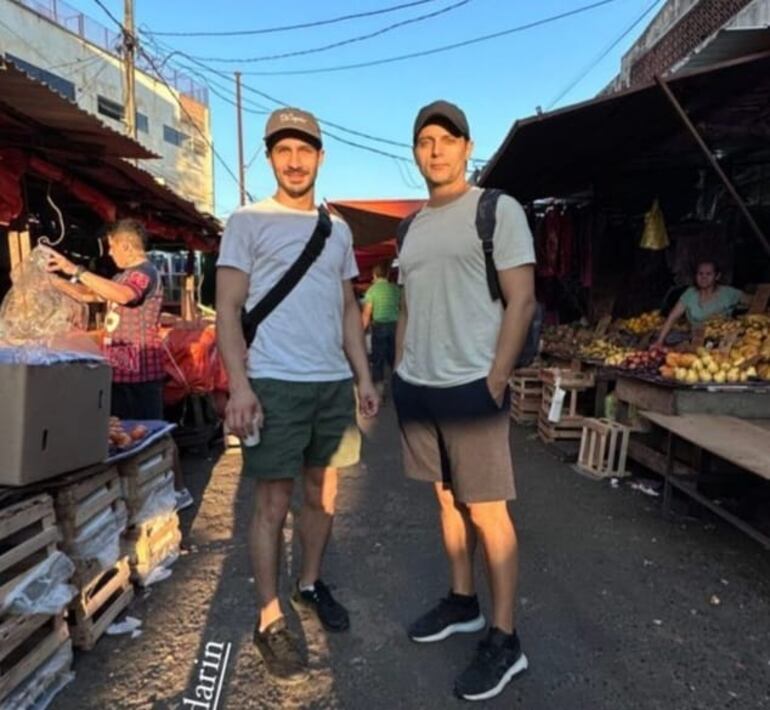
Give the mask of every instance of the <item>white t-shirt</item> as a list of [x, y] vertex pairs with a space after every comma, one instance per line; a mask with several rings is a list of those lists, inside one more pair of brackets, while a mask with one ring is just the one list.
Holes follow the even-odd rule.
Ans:
[[[413, 384], [437, 387], [462, 385], [487, 376], [493, 363], [504, 310], [500, 301], [492, 301], [488, 290], [483, 249], [475, 224], [480, 188], [471, 188], [466, 194], [442, 207], [424, 207], [412, 221], [399, 256], [399, 282], [403, 283], [408, 315], [403, 356], [397, 371], [402, 379]], [[523, 208], [512, 198], [504, 194], [497, 202], [493, 258], [498, 271], [536, 262], [532, 237]]]
[[[295, 287], [258, 327], [256, 336], [249, 350], [247, 371], [250, 378], [271, 378], [292, 381], [335, 381], [351, 377], [352, 373], [343, 351], [343, 282], [358, 275], [349, 226], [338, 217], [332, 216], [332, 231], [321, 254]], [[282, 205], [272, 197], [237, 210], [228, 220], [222, 240], [217, 266], [233, 267], [250, 275], [246, 310], [253, 308], [294, 263], [310, 238], [317, 221], [317, 212], [295, 210]]]

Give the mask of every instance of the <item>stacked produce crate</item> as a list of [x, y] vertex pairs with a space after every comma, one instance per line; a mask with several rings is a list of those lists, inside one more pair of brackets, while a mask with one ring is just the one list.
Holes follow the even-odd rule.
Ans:
[[70, 618], [73, 642], [78, 648], [91, 649], [113, 621], [130, 604], [134, 594], [127, 557], [121, 554], [121, 536], [126, 526], [126, 509], [123, 497], [120, 478], [115, 467], [109, 468], [59, 487], [54, 492], [56, 514], [62, 533], [62, 549], [74, 561], [76, 569], [73, 582], [78, 592], [70, 607]]
[[171, 437], [167, 436], [130, 459], [119, 464], [119, 471], [129, 519], [129, 527], [125, 536], [123, 549], [129, 560], [132, 579], [140, 584], [144, 584], [154, 570], [171, 562], [179, 553], [181, 538], [179, 519], [175, 509], [174, 473], [175, 457], [175, 446]]
[[[541, 370], [540, 377], [543, 384], [542, 399], [538, 422], [538, 433], [542, 441], [546, 443], [554, 443], [560, 440], [579, 440], [582, 435], [584, 417], [580, 410], [579, 395], [594, 386], [594, 374], [565, 369], [549, 368]], [[564, 402], [557, 420], [552, 422], [550, 416], [552, 403], [557, 392], [557, 387], [565, 392]]]
[[[59, 554], [56, 548], [59, 535], [52, 498], [42, 493], [0, 510], [0, 611], [0, 639], [0, 707], [10, 705], [10, 695], [14, 697], [14, 704], [30, 705], [49, 692], [49, 688], [69, 673], [72, 657], [68, 627], [63, 613], [21, 613], [10, 602], [27, 580]], [[17, 703], [21, 694], [25, 701]]]
[[510, 381], [511, 395], [511, 406], [510, 415], [515, 422], [521, 424], [535, 424], [538, 420], [541, 405], [543, 384], [540, 378], [540, 368], [523, 368], [515, 371]]

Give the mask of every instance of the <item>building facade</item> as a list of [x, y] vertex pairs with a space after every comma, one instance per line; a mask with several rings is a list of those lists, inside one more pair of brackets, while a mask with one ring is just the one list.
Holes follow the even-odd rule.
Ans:
[[[0, 55], [71, 100], [117, 130], [125, 129], [123, 98], [123, 67], [120, 55], [121, 36], [59, 0], [0, 0]], [[213, 160], [209, 106], [206, 88], [171, 70], [160, 79], [154, 75], [155, 69], [140, 55], [137, 60], [136, 82], [136, 115], [137, 139], [161, 159], [140, 161], [140, 166], [154, 175], [156, 179], [196, 205], [200, 211], [214, 212]]]
[[604, 92], [613, 92], [647, 84], [657, 75], [671, 74], [685, 67], [706, 65], [770, 49], [770, 0], [668, 0], [640, 37], [623, 57], [620, 73]]

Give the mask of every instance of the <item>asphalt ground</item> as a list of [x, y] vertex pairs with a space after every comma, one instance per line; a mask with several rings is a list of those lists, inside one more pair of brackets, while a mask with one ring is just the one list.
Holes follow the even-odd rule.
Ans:
[[[287, 604], [289, 623], [302, 637], [313, 669], [309, 683], [290, 689], [275, 685], [265, 673], [250, 639], [255, 619], [254, 585], [244, 539], [253, 499], [251, 487], [239, 477], [240, 455], [235, 451], [185, 457], [183, 468], [197, 505], [182, 514], [186, 548], [169, 578], [139, 595], [129, 612], [143, 621], [141, 637], [104, 637], [93, 651], [76, 654], [75, 679], [53, 702], [54, 709], [155, 708], [342, 708], [380, 710], [468, 706], [452, 697], [453, 679], [469, 661], [480, 634], [456, 636], [440, 644], [418, 645], [407, 640], [405, 626], [447, 592], [448, 579], [439, 536], [437, 512], [430, 487], [402, 477], [397, 428], [389, 406], [367, 437], [361, 465], [343, 473], [334, 533], [326, 558], [324, 578], [351, 613], [352, 626], [348, 633], [328, 636], [312, 618], [299, 619]], [[521, 572], [518, 630], [531, 667], [500, 696], [480, 707], [537, 710], [698, 710], [770, 708], [770, 555], [745, 536], [700, 510], [665, 518], [659, 500], [622, 483], [617, 487], [581, 476], [535, 439], [532, 430], [515, 427], [511, 435], [520, 498], [511, 505], [520, 538]], [[285, 535], [284, 597], [299, 553], [290, 520]], [[199, 686], [210, 686], [214, 676], [217, 694], [209, 701]], [[479, 587], [484, 607], [489, 608], [479, 563]]]

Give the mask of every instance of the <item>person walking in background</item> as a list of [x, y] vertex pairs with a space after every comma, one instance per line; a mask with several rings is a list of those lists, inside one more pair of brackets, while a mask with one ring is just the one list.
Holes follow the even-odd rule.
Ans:
[[389, 280], [391, 265], [388, 261], [376, 264], [373, 269], [373, 280], [366, 292], [363, 300], [362, 319], [364, 330], [371, 327], [371, 356], [372, 378], [381, 396], [385, 397], [385, 366], [392, 374], [395, 358], [395, 338], [401, 298], [400, 288]]
[[[496, 203], [488, 202], [484, 192], [466, 182], [467, 166], [473, 147], [466, 115], [455, 105], [439, 100], [419, 110], [413, 129], [414, 158], [430, 192], [427, 204], [400, 228], [399, 267], [404, 294], [397, 332], [397, 364], [393, 382], [393, 397], [401, 427], [404, 464], [407, 476], [433, 483], [439, 504], [442, 537], [450, 568], [451, 588], [448, 596], [408, 627], [409, 638], [420, 643], [438, 642], [453, 634], [481, 631], [486, 625], [475, 591], [474, 560], [477, 539], [483, 549], [492, 601], [491, 624], [470, 665], [455, 680], [455, 695], [467, 700], [485, 700], [500, 693], [509, 681], [529, 665], [516, 633], [515, 613], [518, 573], [518, 544], [507, 501], [516, 497], [509, 439], [508, 380], [523, 347], [535, 308], [533, 241], [523, 209], [511, 197], [495, 194]], [[491, 203], [495, 220], [492, 244], [481, 243], [477, 223]]]
[[[268, 119], [265, 135], [267, 158], [278, 184], [274, 196], [237, 210], [228, 221], [221, 245], [217, 277], [217, 336], [229, 380], [230, 393], [225, 420], [230, 431], [245, 439], [261, 435], [257, 446], [243, 446], [243, 475], [256, 481], [255, 503], [249, 541], [257, 588], [259, 612], [253, 638], [269, 672], [278, 680], [295, 683], [308, 677], [296, 638], [288, 631], [278, 593], [280, 543], [295, 481], [301, 481], [304, 495], [299, 521], [301, 568], [291, 599], [294, 608], [313, 610], [326, 630], [339, 632], [349, 629], [349, 615], [320, 578], [321, 563], [333, 522], [339, 469], [359, 462], [360, 434], [355, 424], [354, 374], [362, 416], [373, 417], [379, 402], [369, 372], [359, 306], [350, 280], [357, 275], [351, 232], [345, 223], [315, 205], [315, 183], [324, 155], [320, 128], [315, 118], [306, 111], [288, 108], [275, 111]], [[243, 328], [242, 311], [248, 313], [247, 321], [270, 298], [273, 306], [254, 332]], [[318, 235], [323, 239], [320, 251], [298, 279], [296, 267]], [[294, 272], [293, 284], [276, 299], [276, 290]]]

